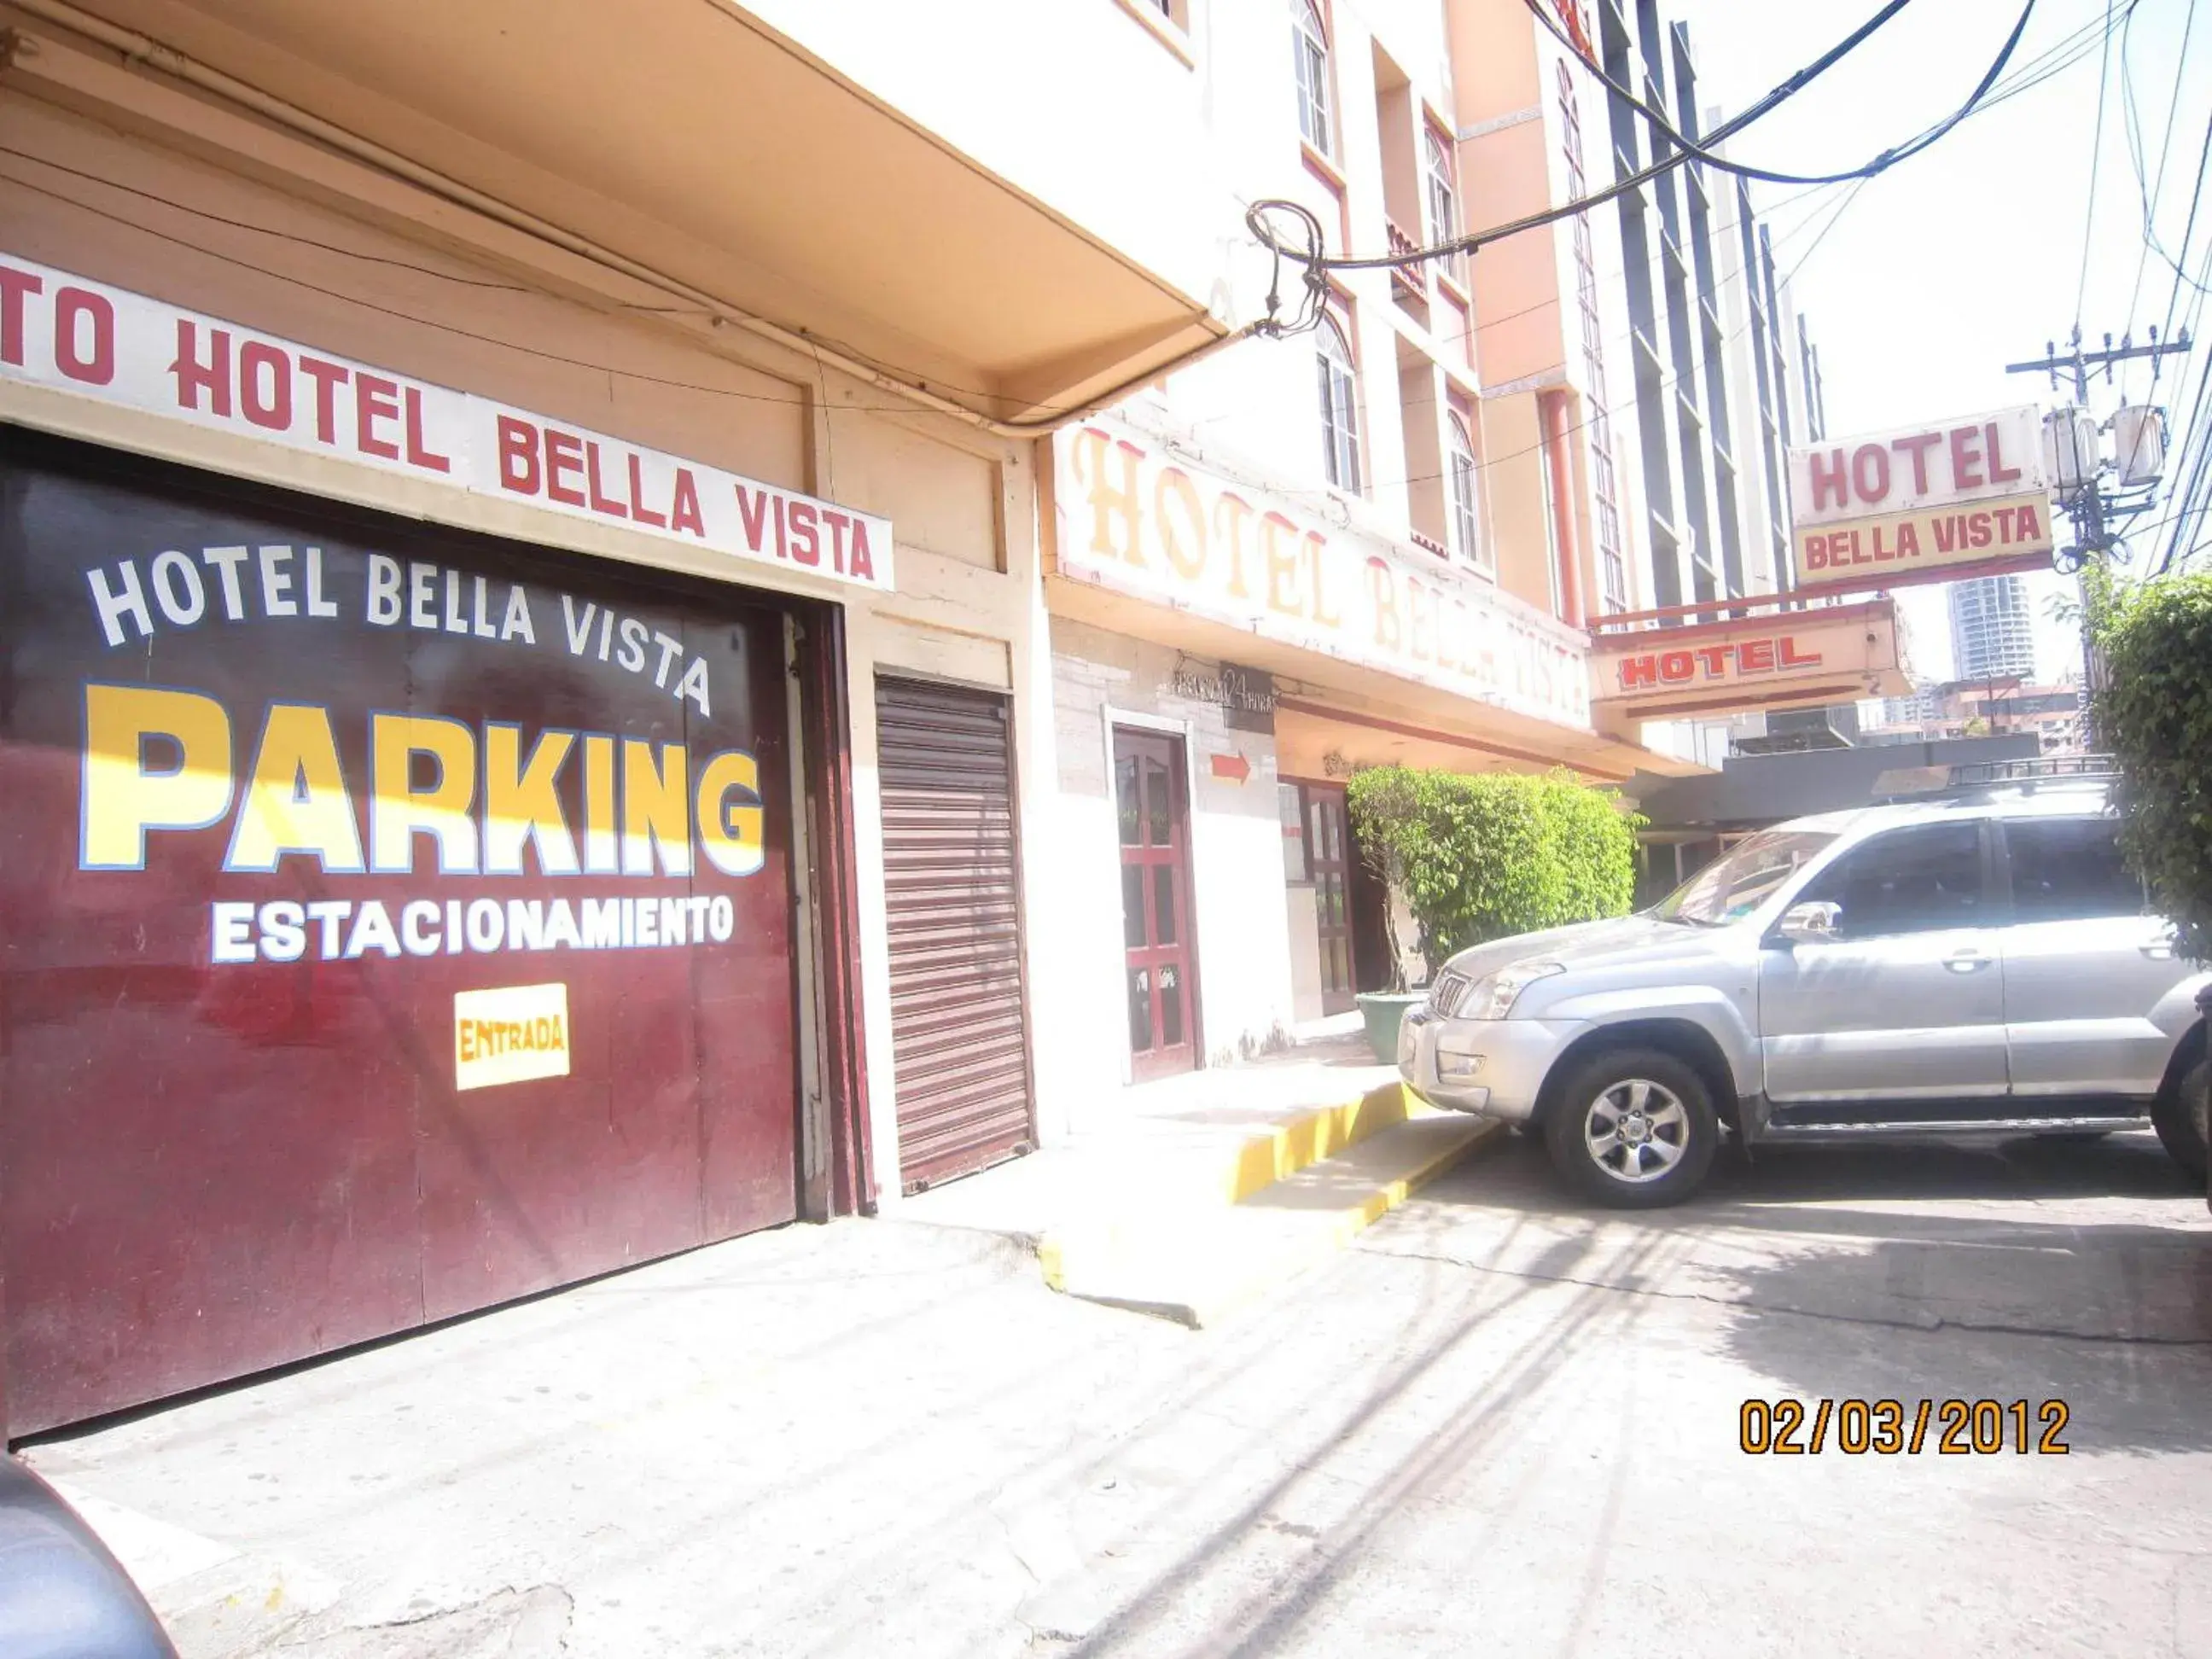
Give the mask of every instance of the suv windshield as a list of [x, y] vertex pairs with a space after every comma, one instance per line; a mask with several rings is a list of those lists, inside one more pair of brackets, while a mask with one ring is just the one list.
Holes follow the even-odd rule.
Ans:
[[1753, 835], [1698, 873], [1649, 913], [1659, 919], [1709, 927], [1720, 926], [1749, 915], [1771, 896], [1796, 870], [1831, 844], [1836, 837], [1828, 832], [1774, 830]]

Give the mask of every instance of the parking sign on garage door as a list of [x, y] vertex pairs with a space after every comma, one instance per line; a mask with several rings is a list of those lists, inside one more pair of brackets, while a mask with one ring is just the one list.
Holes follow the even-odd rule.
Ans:
[[0, 634], [7, 690], [0, 745], [0, 911], [5, 925], [4, 1188], [9, 1429], [18, 1434], [262, 1368], [793, 1216], [795, 1196], [788, 758], [781, 617], [734, 590], [678, 584], [14, 433], [0, 474]]

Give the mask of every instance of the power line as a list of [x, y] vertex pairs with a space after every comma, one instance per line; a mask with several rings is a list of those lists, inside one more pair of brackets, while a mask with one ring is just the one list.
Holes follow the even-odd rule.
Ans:
[[[1818, 185], [1846, 182], [1863, 174], [1863, 168], [1826, 176], [1784, 173], [1735, 162], [1717, 155], [1674, 125], [1664, 112], [1639, 98], [1632, 89], [1614, 80], [1589, 52], [1552, 14], [1544, 0], [1524, 0], [1524, 3], [1542, 26], [1575, 57], [1617, 99], [1638, 112], [1674, 147], [1721, 171], [1765, 182]], [[1814, 67], [1814, 75], [1862, 42], [1900, 12], [1911, 0], [1892, 0], [1835, 49], [1826, 61]], [[1714, 139], [1748, 125], [1756, 114], [1732, 124]], [[1778, 101], [1770, 94], [1769, 110]]]
[[[2151, 241], [2155, 239], [2155, 204], [2162, 198], [2163, 182], [2179, 116], [2179, 99], [2196, 9], [2195, 0], [2191, 0], [2185, 13], [2182, 37], [2176, 56], [2176, 69], [2154, 179], [2148, 178], [2132, 70], [2132, 7], [2124, 21], [2121, 41], [2121, 88], [2126, 133], [2142, 204], [2144, 234], [2126, 313], [2131, 324], [2148, 269]], [[2152, 383], [2154, 387], [2163, 360], [2152, 360]]]
[[70, 176], [146, 200], [210, 222], [375, 264], [407, 270], [462, 286], [521, 295], [531, 291], [518, 284], [472, 277], [403, 259], [381, 255], [217, 214], [127, 185], [116, 179], [75, 168], [36, 154], [0, 143], [0, 153]]
[[[1860, 180], [1848, 191], [1822, 226], [1814, 241], [1777, 280], [1778, 289], [1794, 281], [1870, 180]], [[1237, 479], [1255, 488], [1267, 488], [1294, 500], [1324, 502], [1334, 499], [1326, 489], [1287, 488], [1277, 480], [1255, 477]], [[1633, 414], [1632, 405], [1624, 404], [1595, 410], [1565, 428], [1561, 435], [1568, 437], [1588, 429], [1601, 418]], [[1540, 452], [1545, 445], [1541, 441], [1476, 461], [1478, 473]], [[1385, 479], [1367, 478], [1366, 489], [1380, 489], [1441, 480], [1449, 476], [1445, 471]], [[1689, 380], [1693, 384], [1702, 365], [1694, 363], [1688, 371], [1674, 370], [1662, 376], [1657, 386], [1662, 397]], [[1776, 246], [1807, 230], [1817, 221], [1811, 215], [1773, 240]], [[1723, 346], [1741, 338], [1753, 325], [1748, 319], [1722, 337]], [[1238, 410], [1196, 418], [1188, 423], [1194, 426], [1244, 411]], [[1735, 274], [1743, 274], [1749, 268], [1738, 265]]]
[[2092, 250], [2094, 246], [2094, 228], [2098, 189], [2106, 91], [2110, 77], [2112, 30], [2112, 0], [2106, 0], [2104, 45], [2094, 128], [2087, 206], [2083, 234], [2082, 255], [2074, 323], [2077, 338], [2086, 296], [2086, 288]]
[[[1610, 186], [1565, 205], [1405, 253], [1363, 258], [1325, 255], [1319, 218], [1300, 204], [1276, 198], [1255, 203], [1246, 220], [1256, 240], [1282, 258], [1292, 259], [1305, 266], [1308, 289], [1315, 289], [1327, 270], [1393, 268], [1478, 252], [1484, 246], [1576, 216], [1620, 197], [1692, 160], [1716, 160], [1702, 146], [1695, 150], [1682, 149], [1645, 168], [1620, 178]], [[1917, 137], [1887, 151], [1863, 167], [1834, 175], [1827, 183], [1873, 176], [1929, 148], [1972, 112], [1989, 94], [2016, 49], [2038, 0], [2028, 0], [1998, 54], [1964, 105]], [[1708, 143], [1717, 144], [1798, 91], [1844, 56], [1871, 31], [1863, 27], [1742, 113], [1717, 129]], [[1264, 216], [1271, 210], [1288, 213], [1306, 234], [1307, 246], [1284, 244], [1267, 226]]]
[[[231, 265], [373, 313], [536, 359], [640, 382], [737, 400], [804, 409], [811, 406], [811, 399], [748, 392], [646, 373], [529, 346], [386, 305], [283, 272], [114, 213], [1, 170], [0, 180], [127, 228]], [[905, 414], [935, 412], [919, 404], [879, 405], [854, 403], [836, 404], [837, 410]], [[733, 362], [750, 373], [766, 373]]]
[[[650, 384], [743, 400], [803, 408], [812, 406], [809, 398], [735, 390], [627, 369], [525, 345], [329, 289], [99, 207], [2, 170], [0, 179], [82, 211], [207, 257], [399, 319], [540, 359]], [[402, 270], [469, 288], [526, 295], [542, 292], [524, 285], [475, 278], [213, 212], [1, 143], [0, 154], [218, 226], [372, 264]], [[1006, 395], [1000, 390], [967, 386], [866, 353], [832, 337], [797, 329], [813, 355], [817, 377], [827, 386], [820, 351], [826, 345], [878, 370], [933, 390], [992, 398]], [[725, 314], [701, 306], [664, 306], [620, 301], [611, 310], [636, 316], [700, 317], [719, 324]], [[946, 413], [920, 404], [833, 403], [825, 399], [818, 405], [829, 412]], [[1027, 407], [1030, 414], [1049, 416], [1095, 407], [1088, 400], [1073, 404], [1040, 401]], [[752, 373], [769, 374], [749, 364], [738, 364]]]
[[[1665, 113], [1613, 78], [1551, 14], [1544, 0], [1523, 0], [1530, 12], [1617, 99], [1638, 112], [1674, 146], [1719, 171], [1760, 182], [1814, 185], [1842, 184], [1869, 177], [1933, 143], [1927, 131], [1857, 167], [1827, 174], [1803, 174], [1781, 172], [1738, 162], [1713, 152], [1705, 143], [1680, 130]], [[1847, 51], [1897, 15], [1911, 0], [1893, 0], [1842, 46]]]

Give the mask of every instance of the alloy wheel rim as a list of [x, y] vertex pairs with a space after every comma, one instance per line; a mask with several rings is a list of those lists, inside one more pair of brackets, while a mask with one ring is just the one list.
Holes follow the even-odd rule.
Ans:
[[1663, 1085], [1644, 1079], [1623, 1079], [1601, 1091], [1586, 1108], [1583, 1131], [1586, 1148], [1593, 1162], [1612, 1177], [1626, 1183], [1639, 1184], [1658, 1180], [1677, 1167], [1687, 1149], [1690, 1130], [1688, 1115], [1680, 1097]]

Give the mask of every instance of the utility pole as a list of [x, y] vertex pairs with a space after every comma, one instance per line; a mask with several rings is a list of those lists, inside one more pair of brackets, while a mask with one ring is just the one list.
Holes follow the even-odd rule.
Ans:
[[[2052, 390], [2059, 390], [2062, 373], [2070, 377], [2075, 404], [2045, 416], [2046, 442], [2054, 454], [2060, 503], [2074, 527], [2074, 544], [2054, 556], [2054, 567], [2063, 574], [2077, 572], [2093, 557], [2111, 558], [2121, 546], [2125, 524], [2150, 507], [2163, 465], [2163, 413], [2160, 410], [2124, 407], [2110, 423], [2096, 424], [2087, 413], [2094, 371], [2102, 368], [2108, 386], [2121, 362], [2148, 359], [2155, 370], [2165, 356], [2186, 353], [2193, 344], [2185, 328], [2175, 340], [2161, 341], [2154, 325], [2148, 344], [2137, 345], [2125, 334], [2116, 346], [2111, 332], [2104, 334], [2102, 349], [2085, 349], [2078, 324], [2064, 354], [2048, 340], [2045, 357], [2005, 365], [2008, 374], [2048, 373]], [[2086, 749], [2094, 743], [2087, 709], [2102, 678], [2102, 664], [2086, 611], [2086, 596], [2082, 621], [2083, 702], [2082, 742]], [[2129, 453], [2114, 457], [2115, 488], [2108, 492], [2100, 480], [2106, 464], [2097, 434], [2126, 418], [2135, 434]], [[2156, 441], [2146, 449], [2144, 433], [2156, 434]], [[2083, 454], [2082, 422], [2091, 425]]]
[[[2185, 328], [2174, 341], [2160, 341], [2156, 325], [2151, 327], [2149, 344], [2137, 346], [2124, 334], [2116, 347], [2111, 332], [2105, 332], [2103, 349], [2085, 349], [2078, 325], [2071, 335], [2069, 353], [2060, 354], [2055, 343], [2047, 341], [2045, 357], [2006, 365], [2008, 374], [2048, 373], [2053, 391], [2059, 389], [2061, 372], [2071, 374], [2075, 407], [2087, 410], [2094, 371], [2102, 368], [2107, 386], [2112, 382], [2117, 364], [2147, 358], [2155, 364], [2168, 355], [2186, 354], [2193, 343]], [[2088, 556], [2109, 555], [2119, 535], [2110, 526], [2115, 517], [2131, 516], [2148, 503], [2124, 503], [2100, 489], [2096, 480], [2097, 464], [2093, 462], [2087, 476], [2069, 483], [2064, 477], [2066, 456], [2061, 454], [2061, 501], [2075, 528], [2075, 544], [2057, 559], [2061, 572], [2077, 570]]]

